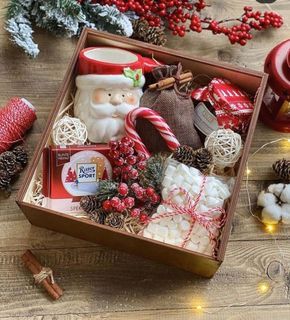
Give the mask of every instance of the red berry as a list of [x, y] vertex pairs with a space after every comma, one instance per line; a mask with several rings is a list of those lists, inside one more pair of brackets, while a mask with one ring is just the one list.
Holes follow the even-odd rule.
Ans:
[[154, 204], [158, 203], [160, 200], [160, 196], [156, 194], [154, 194], [150, 197], [150, 201]]
[[112, 150], [116, 150], [118, 147], [118, 142], [116, 141], [110, 141], [109, 144], [110, 149]]
[[136, 198], [140, 200], [143, 199], [144, 195], [144, 189], [142, 188], [137, 189], [136, 191], [134, 191]]
[[116, 208], [120, 205], [121, 201], [118, 197], [113, 197], [110, 201], [112, 207], [115, 208]]
[[140, 222], [145, 223], [147, 220], [148, 222], [148, 215], [144, 213], [143, 213], [141, 214], [140, 214], [139, 218]]
[[113, 150], [109, 152], [109, 156], [114, 159], [118, 159], [120, 157], [120, 153], [116, 150]]
[[125, 203], [121, 202], [116, 208], [117, 211], [121, 213], [125, 211], [126, 210], [126, 206]]
[[126, 136], [121, 139], [121, 144], [128, 145], [130, 143], [131, 139], [128, 137]]
[[137, 161], [137, 160], [136, 156], [132, 155], [127, 158], [127, 163], [131, 165], [134, 165]]
[[126, 196], [128, 193], [128, 185], [125, 183], [120, 183], [118, 187], [118, 191], [121, 196]]
[[127, 165], [123, 167], [122, 170], [123, 173], [130, 173], [131, 172], [133, 168], [132, 165]]
[[127, 145], [121, 145], [119, 150], [120, 150], [121, 153], [125, 155], [127, 155], [129, 148]]
[[150, 197], [154, 195], [155, 195], [155, 191], [154, 188], [151, 187], [147, 187], [145, 191], [147, 196]]
[[115, 165], [120, 167], [121, 165], [122, 167], [125, 161], [124, 158], [119, 158], [115, 160], [114, 159], [114, 163]]
[[126, 155], [130, 156], [128, 155], [133, 155], [135, 152], [134, 148], [130, 147], [129, 146], [126, 154]]
[[137, 164], [137, 168], [140, 170], [144, 170], [146, 167], [146, 161], [142, 161]]
[[146, 155], [143, 153], [138, 153], [137, 157], [138, 161], [139, 163], [139, 161], [143, 161], [147, 159]]
[[128, 174], [130, 178], [134, 180], [138, 178], [139, 174], [137, 170], [136, 169], [132, 169]]
[[126, 207], [127, 208], [132, 209], [130, 208], [134, 207], [135, 203], [135, 199], [132, 197], [128, 197], [124, 199], [124, 203]]
[[130, 213], [131, 217], [138, 217], [140, 214], [140, 209], [136, 208], [132, 209]]
[[139, 184], [135, 182], [135, 184], [134, 182], [131, 186], [131, 190], [132, 188], [133, 192], [136, 192], [134, 191], [140, 188], [140, 185]]
[[111, 201], [109, 200], [105, 200], [102, 204], [102, 208], [106, 211], [107, 211], [111, 210], [112, 206], [111, 205]]

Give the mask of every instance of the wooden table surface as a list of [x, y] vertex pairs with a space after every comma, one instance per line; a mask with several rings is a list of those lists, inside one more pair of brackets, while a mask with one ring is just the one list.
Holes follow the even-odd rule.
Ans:
[[[23, 180], [23, 176], [14, 186], [10, 199], [1, 199], [0, 222], [0, 319], [177, 319], [275, 319], [289, 319], [290, 313], [289, 299], [290, 277], [290, 250], [289, 227], [280, 228], [273, 235], [266, 233], [261, 224], [251, 216], [248, 209], [245, 184], [243, 184], [224, 263], [213, 279], [208, 280], [199, 278], [180, 270], [50, 231], [31, 226], [15, 203], [16, 192]], [[19, 49], [12, 46], [4, 29], [4, 17], [6, 1], [1, 0], [0, 5], [1, 18], [0, 39], [0, 102], [3, 106], [11, 96], [27, 97], [37, 108], [38, 119], [27, 139], [27, 144], [31, 158], [39, 140], [50, 110], [76, 44], [76, 40], [58, 38], [37, 29], [35, 36], [41, 50], [39, 57], [34, 60], [27, 58]], [[171, 38], [167, 46], [202, 56], [256, 69], [262, 70], [265, 57], [272, 47], [290, 36], [290, 28], [288, 24], [290, 17], [289, 0], [278, 0], [270, 7], [284, 16], [285, 25], [281, 29], [260, 34], [245, 47], [231, 46], [224, 37], [206, 34], [194, 34], [185, 38]], [[22, 265], [20, 257], [27, 248], [32, 249], [43, 263], [53, 268], [56, 278], [66, 291], [61, 301], [53, 302], [48, 299], [43, 289], [35, 286], [30, 274]], [[273, 161], [289, 154], [290, 143], [280, 142], [265, 149], [250, 161], [251, 172], [249, 187], [253, 202], [257, 193], [274, 177], [270, 168]], [[267, 9], [267, 6], [254, 1], [233, 0], [209, 1], [213, 6], [215, 17], [226, 17], [239, 16], [245, 4], [253, 5], [257, 8]], [[283, 136], [258, 123], [251, 151], [253, 152], [264, 143]], [[257, 289], [261, 280], [270, 285], [270, 290], [265, 294], [259, 293]], [[201, 306], [203, 310], [197, 310], [196, 306]], [[270, 278], [267, 273], [270, 269]]]

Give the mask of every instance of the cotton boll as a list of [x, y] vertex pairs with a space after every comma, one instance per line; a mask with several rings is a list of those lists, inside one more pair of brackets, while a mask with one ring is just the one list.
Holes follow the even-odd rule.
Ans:
[[280, 197], [281, 194], [284, 188], [285, 184], [281, 183], [277, 184], [273, 184], [269, 185], [268, 190], [269, 192], [274, 194], [278, 197]]
[[261, 191], [259, 195], [258, 194], [257, 204], [258, 206], [265, 207], [275, 204], [277, 201], [277, 199], [274, 194], [265, 192], [266, 191]]
[[285, 224], [290, 224], [290, 204], [283, 204], [282, 207], [282, 222]]
[[277, 204], [273, 204], [269, 206], [268, 206], [263, 209], [261, 214], [263, 223], [268, 224], [276, 224], [280, 221], [282, 213], [282, 208]]
[[290, 204], [290, 184], [287, 184], [282, 192], [281, 196], [280, 197], [280, 198], [282, 202]]

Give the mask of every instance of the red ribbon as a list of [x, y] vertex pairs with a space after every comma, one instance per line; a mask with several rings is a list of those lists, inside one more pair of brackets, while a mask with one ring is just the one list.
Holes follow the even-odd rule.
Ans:
[[[191, 223], [190, 228], [188, 232], [181, 245], [183, 249], [187, 243], [190, 239], [193, 228], [196, 222], [203, 226], [209, 233], [211, 242], [216, 238], [213, 232], [214, 230], [219, 229], [223, 226], [225, 222], [226, 214], [225, 210], [221, 207], [215, 207], [203, 212], [197, 211], [196, 208], [199, 202], [204, 190], [206, 181], [206, 177], [204, 175], [201, 186], [200, 191], [196, 198], [192, 200], [192, 197], [187, 191], [182, 188], [177, 188], [173, 189], [170, 193], [172, 195], [168, 200], [164, 200], [161, 204], [166, 205], [170, 207], [174, 210], [173, 212], [161, 214], [153, 218], [148, 218], [148, 223], [152, 221], [160, 220], [164, 218], [171, 217], [178, 215], [187, 215], [191, 217]], [[185, 202], [183, 205], [179, 205], [173, 202], [172, 199], [173, 193], [177, 190], [185, 195]], [[214, 217], [213, 218], [212, 213], [216, 213], [218, 212], [222, 214]]]

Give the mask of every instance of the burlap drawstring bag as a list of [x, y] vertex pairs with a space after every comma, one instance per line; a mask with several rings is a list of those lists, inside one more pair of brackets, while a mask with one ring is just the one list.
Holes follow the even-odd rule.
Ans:
[[[152, 72], [154, 78], [157, 82], [165, 78], [172, 77], [176, 78], [175, 86], [168, 89], [164, 89], [159, 91], [154, 89], [147, 89], [141, 98], [140, 107], [146, 107], [152, 109], [160, 114], [166, 121], [174, 133], [180, 144], [188, 145], [194, 148], [198, 148], [201, 147], [201, 143], [200, 138], [194, 126], [194, 106], [190, 95], [191, 91], [186, 85], [182, 85], [178, 83], [179, 77], [182, 71], [182, 67], [180, 63], [178, 66], [174, 65], [157, 67]], [[163, 151], [168, 151], [167, 146], [158, 132], [151, 123], [144, 119], [137, 119], [136, 127], [137, 131], [150, 153], [153, 153]]]

